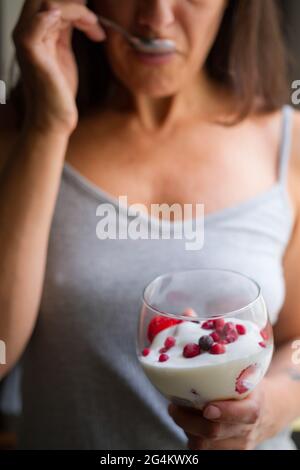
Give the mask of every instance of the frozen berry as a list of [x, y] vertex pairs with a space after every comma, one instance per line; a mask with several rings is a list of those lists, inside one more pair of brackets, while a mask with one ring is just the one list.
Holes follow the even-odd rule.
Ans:
[[186, 358], [191, 358], [196, 356], [200, 354], [201, 352], [200, 346], [198, 344], [192, 343], [186, 344], [183, 350], [183, 356]]
[[220, 354], [224, 354], [226, 351], [225, 346], [219, 343], [214, 343], [211, 348], [210, 351], [211, 354], [219, 355]]
[[236, 327], [236, 329], [239, 335], [245, 335], [247, 331], [245, 326], [241, 324], [237, 324]]
[[204, 351], [209, 351], [214, 342], [213, 338], [211, 336], [205, 335], [206, 336], [202, 336], [199, 340], [199, 344], [200, 348]]
[[225, 323], [223, 330], [225, 335], [228, 331], [236, 329], [235, 328], [235, 326], [233, 322], [229, 322]]
[[224, 327], [225, 323], [225, 320], [221, 318], [214, 320], [214, 328], [217, 330]]
[[150, 349], [148, 348], [144, 348], [143, 352], [142, 350], [142, 355], [144, 356], [148, 356], [150, 352]]
[[208, 329], [214, 329], [214, 321], [212, 320], [208, 320], [204, 322], [201, 327], [204, 329], [210, 330]]
[[259, 344], [262, 348], [266, 348], [266, 343], [264, 342], [259, 342]]
[[166, 362], [169, 358], [170, 357], [166, 354], [164, 353], [160, 355], [159, 358], [159, 362]]
[[148, 329], [147, 335], [150, 342], [152, 342], [155, 336], [161, 331], [165, 329], [175, 325], [182, 322], [182, 320], [178, 320], [158, 315], [154, 317], [153, 317], [149, 324]]
[[229, 330], [226, 334], [225, 339], [228, 343], [232, 343], [236, 341], [238, 338], [238, 334], [236, 329], [231, 329], [233, 330]]
[[167, 337], [164, 344], [165, 348], [169, 349], [173, 347], [175, 345], [176, 341], [174, 337], [170, 336], [171, 337]]
[[214, 331], [214, 332], [210, 334], [210, 335], [214, 342], [219, 342], [221, 338], [220, 334], [218, 332]]

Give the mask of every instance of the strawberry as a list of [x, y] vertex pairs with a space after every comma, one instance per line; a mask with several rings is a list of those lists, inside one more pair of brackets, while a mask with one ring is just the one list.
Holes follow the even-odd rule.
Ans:
[[162, 316], [158, 315], [154, 316], [156, 317], [153, 317], [149, 324], [148, 329], [147, 336], [149, 341], [152, 342], [155, 336], [161, 331], [165, 329], [180, 323], [183, 321], [181, 320], [177, 320]]
[[249, 389], [246, 384], [246, 382], [247, 378], [253, 374], [256, 368], [256, 364], [253, 364], [242, 370], [242, 371], [239, 375], [236, 380], [235, 390], [240, 394], [243, 394], [249, 390]]

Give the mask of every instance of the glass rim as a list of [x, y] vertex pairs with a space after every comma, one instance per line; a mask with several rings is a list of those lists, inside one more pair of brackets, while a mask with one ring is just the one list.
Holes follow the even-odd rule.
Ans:
[[[245, 310], [250, 308], [260, 300], [263, 300], [261, 288], [257, 281], [251, 277], [244, 274], [238, 271], [228, 269], [216, 268], [197, 268], [193, 269], [183, 270], [178, 270], [166, 272], [156, 277], [151, 281], [144, 287], [142, 297], [144, 305], [155, 313], [170, 318], [178, 319], [188, 321], [206, 321], [212, 319], [223, 318], [231, 316], [236, 316], [241, 314]], [[250, 302], [246, 305], [238, 309], [233, 310], [222, 314], [211, 315], [208, 317], [203, 317], [198, 315], [191, 317], [186, 315], [182, 315], [174, 314], [167, 312], [163, 311], [152, 305], [146, 299], [146, 292], [149, 287], [155, 282], [168, 276], [176, 274], [192, 273], [197, 272], [201, 273], [206, 272], [217, 272], [221, 273], [234, 274], [239, 276], [251, 282], [257, 289], [257, 294], [255, 298]]]

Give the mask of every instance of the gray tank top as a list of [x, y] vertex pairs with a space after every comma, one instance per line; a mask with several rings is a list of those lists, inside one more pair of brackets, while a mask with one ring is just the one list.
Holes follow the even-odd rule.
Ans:
[[[115, 199], [89, 182], [68, 164], [65, 164], [50, 236], [47, 266], [42, 299], [36, 327], [22, 359], [22, 380], [21, 384], [23, 408], [19, 432], [19, 447], [30, 449], [170, 449], [186, 449], [187, 439], [183, 431], [173, 421], [167, 413], [167, 401], [150, 383], [142, 371], [135, 352], [135, 338], [143, 288], [153, 278], [166, 271], [207, 267], [225, 268], [239, 271], [259, 281], [268, 306], [272, 323], [276, 321], [284, 300], [285, 292], [282, 261], [292, 231], [293, 219], [286, 186], [286, 179], [291, 140], [292, 108], [286, 105], [283, 109], [282, 141], [278, 161], [278, 179], [272, 188], [246, 202], [205, 216], [205, 240], [203, 248], [197, 251], [185, 251], [185, 240], [172, 239], [168, 240], [99, 240], [96, 235], [96, 210], [99, 204], [110, 202], [120, 213], [120, 223], [125, 224], [127, 216]], [[278, 435], [262, 444], [259, 449], [294, 449], [289, 430], [285, 429]], [[148, 220], [141, 215], [144, 224]]]

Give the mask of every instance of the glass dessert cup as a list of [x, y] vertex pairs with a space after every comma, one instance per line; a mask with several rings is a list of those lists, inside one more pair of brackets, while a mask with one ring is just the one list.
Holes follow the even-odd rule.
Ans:
[[273, 350], [273, 334], [266, 306], [259, 285], [253, 280], [237, 272], [218, 269], [202, 269], [196, 270], [174, 272], [161, 275], [148, 284], [143, 293], [143, 304], [140, 314], [136, 345], [137, 355], [145, 374], [158, 391], [175, 404], [202, 409], [208, 402], [229, 399], [243, 399], [258, 385], [266, 373], [271, 361]]

